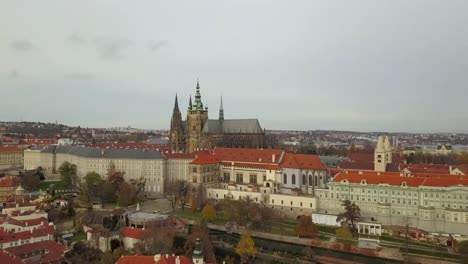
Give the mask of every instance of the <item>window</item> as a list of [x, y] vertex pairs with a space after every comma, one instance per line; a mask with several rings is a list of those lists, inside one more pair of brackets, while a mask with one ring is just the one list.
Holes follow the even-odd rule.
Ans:
[[226, 182], [230, 181], [230, 173], [226, 173], [226, 171], [223, 175], [223, 180]]
[[266, 179], [266, 176], [267, 175], [263, 174], [263, 180], [264, 182], [268, 179]]
[[293, 185], [296, 184], [296, 178], [295, 174], [292, 174], [292, 183]]
[[195, 172], [197, 172], [197, 167], [193, 167], [193, 172], [197, 173]]
[[249, 182], [252, 183], [257, 183], [257, 175], [255, 174], [250, 174], [249, 177]]
[[284, 174], [283, 177], [283, 183], [286, 184], [287, 184], [287, 174]]
[[242, 183], [243, 181], [243, 174], [241, 173], [237, 173], [236, 176], [236, 182], [238, 183]]
[[309, 186], [312, 186], [313, 184], [313, 180], [312, 175], [309, 175], [308, 178], [309, 181], [308, 182]]
[[302, 176], [302, 185], [306, 185], [306, 176], [304, 173]]

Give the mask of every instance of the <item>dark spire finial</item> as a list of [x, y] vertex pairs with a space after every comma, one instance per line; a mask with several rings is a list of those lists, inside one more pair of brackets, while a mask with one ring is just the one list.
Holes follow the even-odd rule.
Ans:
[[173, 112], [174, 110], [174, 112], [178, 112], [179, 110], [178, 101], [178, 97], [176, 92], [175, 101]]
[[196, 88], [195, 101], [194, 105], [192, 109], [198, 111], [203, 111], [204, 109], [203, 104], [201, 100], [201, 96], [199, 82], [197, 78], [197, 84]]
[[222, 97], [221, 95], [220, 102], [219, 116], [219, 120], [223, 121], [224, 119], [224, 115], [223, 102]]
[[191, 111], [192, 109], [192, 99], [190, 94], [189, 105], [188, 110]]

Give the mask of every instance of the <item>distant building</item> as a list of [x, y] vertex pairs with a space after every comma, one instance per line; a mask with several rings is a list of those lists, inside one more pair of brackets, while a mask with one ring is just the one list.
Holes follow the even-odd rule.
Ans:
[[67, 162], [77, 165], [77, 173], [79, 178], [83, 177], [90, 172], [96, 172], [104, 178], [112, 162], [117, 170], [125, 172], [124, 176], [126, 180], [144, 178], [146, 182], [144, 191], [148, 197], [162, 195], [165, 172], [165, 160], [159, 151], [142, 149], [102, 149], [78, 146], [50, 146], [42, 150], [25, 150], [25, 169], [33, 169], [38, 167], [42, 167], [46, 173], [57, 173], [62, 163]]
[[265, 133], [257, 119], [225, 119], [222, 98], [221, 99], [218, 119], [208, 119], [208, 107], [203, 105], [201, 98], [200, 87], [197, 80], [195, 99], [193, 105], [190, 97], [186, 120], [184, 122], [179, 108], [177, 95], [176, 97], [170, 127], [170, 143], [172, 152], [191, 152], [202, 149], [211, 149], [215, 147], [232, 147], [255, 148], [261, 148], [265, 146]]
[[23, 151], [22, 149], [17, 147], [18, 146], [0, 146], [0, 168], [2, 168], [21, 167], [23, 163]]
[[19, 179], [15, 177], [11, 176], [6, 176], [2, 178], [0, 178], [0, 203], [6, 202], [11, 195], [15, 194], [16, 189], [19, 185]]

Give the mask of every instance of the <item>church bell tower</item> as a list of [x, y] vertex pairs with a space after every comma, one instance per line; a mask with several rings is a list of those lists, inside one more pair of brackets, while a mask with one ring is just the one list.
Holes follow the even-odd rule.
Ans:
[[180, 112], [178, 104], [178, 98], [176, 94], [175, 101], [173, 112], [171, 120], [170, 133], [170, 142], [171, 152], [175, 153], [184, 151], [185, 147], [184, 140], [184, 134], [182, 120], [181, 112]]
[[203, 127], [208, 119], [208, 107], [204, 107], [204, 106], [201, 100], [201, 95], [200, 88], [198, 80], [197, 81], [195, 97], [195, 100], [193, 104], [190, 102], [188, 111], [187, 116], [187, 142], [186, 151], [191, 152], [195, 151], [201, 148], [200, 142], [202, 139], [202, 131]]

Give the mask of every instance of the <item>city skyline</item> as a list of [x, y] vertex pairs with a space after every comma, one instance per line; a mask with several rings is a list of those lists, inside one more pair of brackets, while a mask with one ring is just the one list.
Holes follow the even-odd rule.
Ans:
[[468, 20], [464, 13], [468, 4], [462, 1], [395, 1], [384, 3], [357, 0], [352, 3], [298, 2], [294, 5], [264, 2], [221, 3], [208, 1], [178, 5], [174, 3], [150, 2], [137, 6], [127, 2], [98, 2], [62, 3], [58, 0], [39, 3], [13, 1], [1, 3], [0, 14], [7, 22], [1, 24], [0, 67], [0, 86], [4, 100], [0, 106], [0, 120], [56, 122], [85, 127], [101, 127], [130, 126], [145, 129], [168, 129], [176, 92], [184, 120], [190, 94], [194, 95], [196, 80], [200, 78], [201, 94], [208, 105], [210, 118], [216, 118], [221, 94], [226, 118], [259, 118], [263, 128], [290, 130], [333, 130], [407, 132], [468, 132], [468, 119], [464, 105], [468, 94], [466, 87], [468, 30], [465, 26]]

